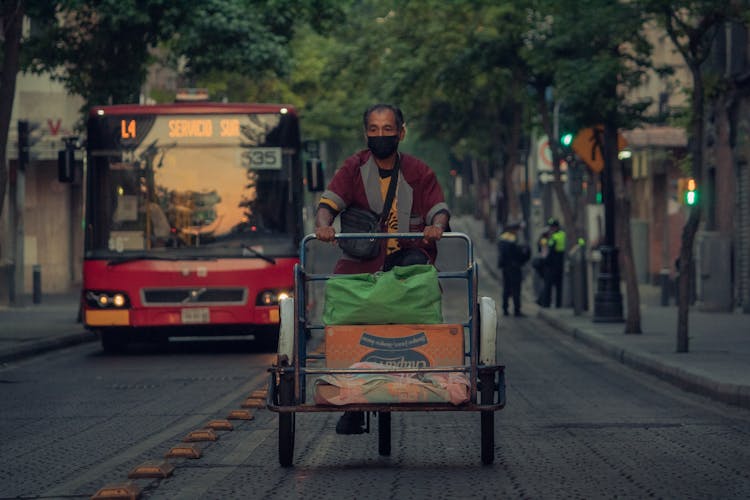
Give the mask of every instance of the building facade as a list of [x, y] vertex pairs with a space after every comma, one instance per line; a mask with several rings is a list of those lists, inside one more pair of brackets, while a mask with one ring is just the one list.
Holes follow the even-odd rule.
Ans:
[[[57, 159], [58, 150], [63, 148], [63, 137], [76, 135], [81, 120], [80, 109], [84, 101], [69, 95], [61, 85], [43, 76], [18, 74], [7, 152], [9, 171], [9, 184], [0, 221], [0, 234], [2, 238], [0, 245], [0, 303], [15, 299], [15, 303], [22, 303], [25, 296], [33, 293], [35, 271], [43, 294], [67, 292], [81, 282], [83, 235], [83, 192], [80, 173], [73, 184], [58, 182]], [[31, 126], [30, 161], [24, 170], [18, 170], [18, 120], [27, 120]]]

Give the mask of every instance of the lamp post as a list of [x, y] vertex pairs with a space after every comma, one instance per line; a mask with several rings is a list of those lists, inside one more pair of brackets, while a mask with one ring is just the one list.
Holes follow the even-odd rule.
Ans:
[[[597, 282], [597, 288], [594, 298], [594, 307], [593, 322], [607, 323], [624, 322], [622, 300], [622, 295], [620, 291], [620, 276], [618, 256], [618, 249], [615, 244], [615, 206], [613, 172], [614, 166], [611, 161], [605, 161], [601, 176], [605, 219], [605, 227], [604, 244], [599, 248], [601, 258]], [[606, 157], [607, 142], [603, 147]]]

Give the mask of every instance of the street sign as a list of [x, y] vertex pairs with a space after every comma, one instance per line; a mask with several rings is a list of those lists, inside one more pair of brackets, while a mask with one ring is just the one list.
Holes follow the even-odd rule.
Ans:
[[[590, 167], [593, 172], [600, 173], [604, 167], [603, 150], [604, 130], [603, 126], [597, 126], [595, 127], [585, 128], [579, 131], [572, 143], [572, 148], [577, 155]], [[627, 146], [627, 142], [623, 136], [618, 131], [618, 152]]]
[[545, 136], [539, 143], [537, 154], [539, 159], [538, 170], [544, 170], [551, 171], [553, 168], [553, 163], [552, 154], [549, 141]]

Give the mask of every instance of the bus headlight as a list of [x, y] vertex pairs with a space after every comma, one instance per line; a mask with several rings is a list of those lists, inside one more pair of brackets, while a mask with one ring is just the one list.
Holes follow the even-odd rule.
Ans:
[[278, 305], [279, 301], [284, 298], [291, 297], [292, 293], [287, 290], [263, 290], [258, 296], [256, 301], [256, 305], [263, 306], [271, 306]]
[[85, 298], [86, 302], [89, 307], [96, 307], [100, 309], [113, 308], [120, 309], [129, 307], [130, 303], [128, 296], [125, 293], [112, 291], [86, 291]]

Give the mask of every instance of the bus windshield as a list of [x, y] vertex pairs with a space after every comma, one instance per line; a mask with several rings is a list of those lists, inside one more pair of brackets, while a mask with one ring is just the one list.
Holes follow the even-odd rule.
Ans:
[[277, 113], [249, 114], [171, 114], [93, 117], [89, 124], [89, 141], [87, 237], [87, 256], [107, 258], [113, 255], [242, 256], [269, 253], [276, 256], [295, 254], [299, 228], [297, 210], [300, 194], [299, 140], [296, 117]]

